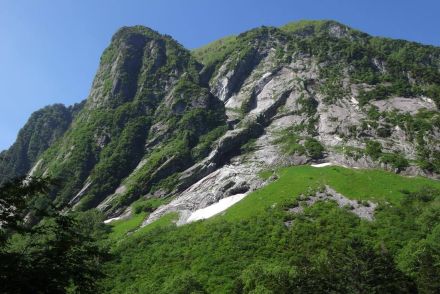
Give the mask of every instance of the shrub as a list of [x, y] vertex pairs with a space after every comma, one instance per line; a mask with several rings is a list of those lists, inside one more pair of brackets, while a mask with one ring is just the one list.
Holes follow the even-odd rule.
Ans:
[[366, 154], [370, 156], [373, 160], [378, 160], [382, 153], [382, 147], [380, 143], [376, 141], [370, 140], [366, 142], [366, 148], [365, 150]]
[[280, 134], [280, 135], [275, 141], [274, 143], [282, 145], [281, 146], [281, 148], [284, 153], [288, 155], [292, 155], [296, 154], [301, 155], [305, 153], [305, 149], [304, 146], [299, 143], [301, 138], [298, 134], [297, 134], [295, 129], [290, 128], [285, 130]]
[[313, 138], [309, 138], [305, 140], [304, 146], [306, 149], [307, 153], [310, 157], [314, 159], [318, 159], [322, 157], [325, 149], [324, 148], [320, 142]]
[[380, 161], [384, 163], [389, 164], [394, 168], [401, 170], [409, 166], [409, 162], [408, 161], [403, 155], [396, 153], [386, 153], [381, 156]]
[[381, 127], [377, 129], [377, 135], [380, 137], [385, 138], [390, 136], [391, 135], [391, 131], [389, 127]]

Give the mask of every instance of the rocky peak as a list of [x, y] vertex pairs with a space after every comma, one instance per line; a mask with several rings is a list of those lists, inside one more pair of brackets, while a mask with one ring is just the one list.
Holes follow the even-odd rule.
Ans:
[[[124, 27], [117, 31], [113, 37], [109, 46], [105, 50], [101, 58], [101, 62], [90, 93], [88, 107], [90, 109], [104, 107], [116, 108], [126, 102], [132, 101], [138, 95], [143, 95], [142, 91], [146, 88], [151, 88], [153, 84], [164, 83], [168, 86], [177, 80], [175, 79], [186, 71], [187, 61], [189, 54], [181, 45], [170, 37], [159, 33], [151, 29], [141, 26], [134, 26], [132, 27]], [[164, 74], [159, 77], [155, 75], [159, 72]], [[169, 79], [165, 82], [163, 79]]]

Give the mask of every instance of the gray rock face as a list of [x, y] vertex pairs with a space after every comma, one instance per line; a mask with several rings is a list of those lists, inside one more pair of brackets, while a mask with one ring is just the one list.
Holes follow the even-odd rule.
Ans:
[[[235, 129], [229, 131], [218, 141], [217, 146], [206, 159], [182, 173], [181, 183], [194, 183], [178, 195], [175, 200], [153, 212], [142, 225], [147, 225], [168, 212], [180, 212], [179, 223], [184, 223], [189, 216], [191, 212], [208, 206], [225, 197], [254, 191], [262, 186], [265, 182], [257, 175], [262, 170], [287, 163], [277, 145], [273, 143], [278, 132], [290, 122], [287, 117], [274, 118], [280, 107], [286, 104], [288, 100], [295, 100], [296, 96], [290, 94], [295, 85], [293, 71], [285, 69], [273, 75], [271, 79], [262, 87], [259, 81], [246, 80], [244, 84], [249, 88], [261, 87], [260, 93], [256, 97], [256, 105]], [[252, 138], [256, 139], [252, 152], [233, 156], [233, 151], [238, 149]], [[233, 96], [228, 100], [239, 99], [245, 95], [240, 92]]]
[[[344, 166], [360, 168], [383, 168], [395, 171], [392, 167], [374, 161], [366, 155], [356, 158], [344, 154], [337, 148], [365, 148], [365, 139], [372, 136], [381, 143], [385, 150], [402, 152], [412, 159], [416, 155], [415, 147], [399, 128], [392, 129], [389, 138], [379, 138], [372, 133], [365, 137], [359, 127], [368, 119], [366, 107], [361, 107], [358, 102], [359, 88], [368, 88], [368, 85], [352, 85], [346, 96], [341, 96], [333, 103], [326, 103], [325, 97], [319, 90], [319, 65], [317, 60], [308, 56], [294, 56], [289, 64], [280, 67], [276, 60], [274, 51], [267, 47], [264, 52], [253, 58], [251, 62], [244, 60], [231, 69], [233, 58], [225, 60], [210, 83], [213, 94], [225, 103], [228, 119], [235, 127], [218, 140], [217, 146], [206, 159], [181, 173], [181, 191], [175, 191], [175, 199], [155, 211], [142, 224], [147, 225], [169, 212], [178, 212], [180, 216], [178, 223], [183, 224], [193, 211], [209, 206], [227, 196], [254, 191], [267, 183], [257, 176], [260, 171], [286, 165], [309, 163], [310, 158], [300, 154], [285, 155], [275, 141], [281, 132], [295, 126], [307, 125], [313, 119], [315, 127], [314, 136], [327, 148], [326, 159]], [[381, 112], [396, 109], [403, 113], [415, 114], [422, 109], [435, 110], [435, 106], [432, 100], [420, 97], [412, 98], [392, 98], [385, 100], [372, 102]], [[337, 201], [340, 206], [351, 205], [355, 214], [370, 221], [373, 217], [375, 204], [370, 202], [368, 207], [346, 198], [327, 187], [326, 198]], [[312, 99], [317, 102], [316, 111], [313, 115], [305, 113], [301, 104], [303, 99]], [[253, 149], [249, 153], [235, 155], [229, 151], [236, 150], [249, 140], [255, 140]], [[403, 171], [404, 174], [427, 175], [419, 169], [412, 167]], [[344, 28], [336, 26], [330, 30], [337, 37], [343, 37], [345, 33]], [[237, 71], [241, 71], [241, 80], [237, 81]], [[345, 84], [351, 85], [348, 79]], [[385, 70], [385, 64], [380, 66]]]
[[[23, 169], [39, 175], [56, 174], [69, 182], [60, 189], [60, 204], [75, 209], [99, 208], [112, 218], [128, 213], [130, 204], [140, 198], [169, 197], [171, 202], [155, 210], [144, 222], [145, 226], [169, 212], [179, 212], [179, 223], [185, 223], [192, 212], [206, 207], [226, 197], [249, 193], [274, 179], [263, 180], [258, 173], [283, 166], [303, 164], [321, 160], [356, 168], [381, 168], [406, 174], [436, 177], [436, 160], [440, 155], [439, 113], [436, 104], [436, 88], [432, 81], [423, 81], [408, 69], [404, 72], [396, 71], [386, 57], [367, 46], [371, 37], [332, 21], [289, 28], [259, 28], [242, 34], [223, 44], [208, 48], [203, 63], [171, 38], [143, 27], [123, 28], [117, 32], [104, 53], [87, 102], [71, 114], [60, 134], [53, 135], [49, 132], [50, 141], [56, 140], [58, 149], [38, 158], [48, 146], [37, 152]], [[369, 140], [377, 141], [389, 160], [373, 159], [365, 152]], [[440, 64], [440, 52], [429, 55], [430, 65], [414, 64], [419, 71], [429, 66], [429, 77], [436, 74], [432, 69]], [[307, 148], [307, 142], [323, 145], [325, 151], [317, 155]], [[0, 160], [12, 162], [8, 165], [21, 165], [20, 160], [9, 160], [8, 153], [1, 153]], [[412, 164], [425, 157], [429, 159], [423, 169]], [[398, 83], [387, 82], [391, 77], [400, 74]], [[418, 89], [414, 93], [403, 98], [413, 87]], [[390, 48], [396, 44], [377, 38], [376, 42], [389, 42]], [[411, 166], [400, 159], [403, 154]], [[0, 176], [5, 169], [0, 166]], [[353, 50], [347, 53], [347, 46]]]
[[380, 100], [372, 102], [372, 104], [378, 107], [380, 112], [389, 111], [395, 111], [405, 113], [415, 114], [419, 111], [423, 109], [434, 111], [436, 110], [436, 106], [432, 99], [424, 97], [419, 98], [415, 97], [411, 98], [398, 97], [394, 97], [384, 100]]

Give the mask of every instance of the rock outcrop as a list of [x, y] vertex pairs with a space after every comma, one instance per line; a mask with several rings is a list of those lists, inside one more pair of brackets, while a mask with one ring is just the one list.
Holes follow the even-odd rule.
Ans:
[[[317, 191], [315, 195], [311, 195], [307, 196], [301, 194], [299, 198], [300, 202], [295, 206], [290, 208], [289, 207], [287, 211], [291, 213], [296, 214], [304, 212], [304, 208], [311, 206], [317, 202], [322, 201], [334, 201], [340, 208], [344, 208], [356, 215], [360, 218], [370, 221], [374, 220], [374, 214], [376, 207], [377, 209], [378, 204], [371, 201], [362, 201], [352, 200], [337, 192], [330, 187], [326, 185], [322, 191]], [[288, 221], [284, 224], [289, 227], [292, 223], [292, 221]]]

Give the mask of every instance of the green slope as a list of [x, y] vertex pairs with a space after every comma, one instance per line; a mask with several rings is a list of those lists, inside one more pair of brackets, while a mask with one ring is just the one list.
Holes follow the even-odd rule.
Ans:
[[[339, 293], [344, 292], [395, 292], [406, 293], [416, 286], [427, 293], [436, 285], [423, 271], [428, 269], [431, 274], [440, 269], [434, 264], [440, 260], [436, 254], [440, 248], [434, 241], [440, 236], [440, 182], [421, 178], [410, 178], [376, 170], [355, 170], [338, 167], [315, 168], [308, 166], [285, 168], [277, 172], [280, 179], [253, 193], [230, 209], [223, 215], [177, 228], [170, 222], [175, 216], [166, 216], [151, 227], [146, 227], [127, 237], [123, 237], [113, 248], [117, 258], [106, 265], [108, 277], [101, 282], [102, 292], [115, 293], [210, 293], [282, 293], [323, 291]], [[355, 199], [368, 199], [380, 203], [374, 222], [361, 220], [347, 210], [339, 208], [336, 204], [320, 202], [306, 209], [304, 213], [295, 216], [285, 211], [285, 207], [294, 202], [297, 196], [326, 183], [345, 196]], [[285, 219], [294, 219], [293, 225], [289, 228], [284, 225]], [[426, 253], [434, 263], [424, 262], [421, 256], [426, 258]], [[131, 222], [139, 222], [136, 216]]]
[[242, 201], [227, 211], [224, 217], [229, 220], [236, 220], [252, 216], [258, 213], [263, 213], [269, 207], [274, 204], [282, 205], [283, 203], [293, 201], [296, 197], [302, 193], [306, 193], [307, 189], [316, 189], [323, 185], [328, 185], [340, 193], [351, 199], [359, 200], [386, 201], [393, 203], [398, 203], [404, 195], [401, 191], [416, 191], [425, 186], [431, 186], [440, 189], [440, 183], [421, 177], [412, 178], [399, 176], [393, 173], [380, 170], [362, 170], [348, 169], [341, 167], [332, 166], [321, 168], [317, 168], [309, 166], [297, 166], [279, 170], [277, 173], [279, 178], [276, 182], [261, 189], [251, 194]]

